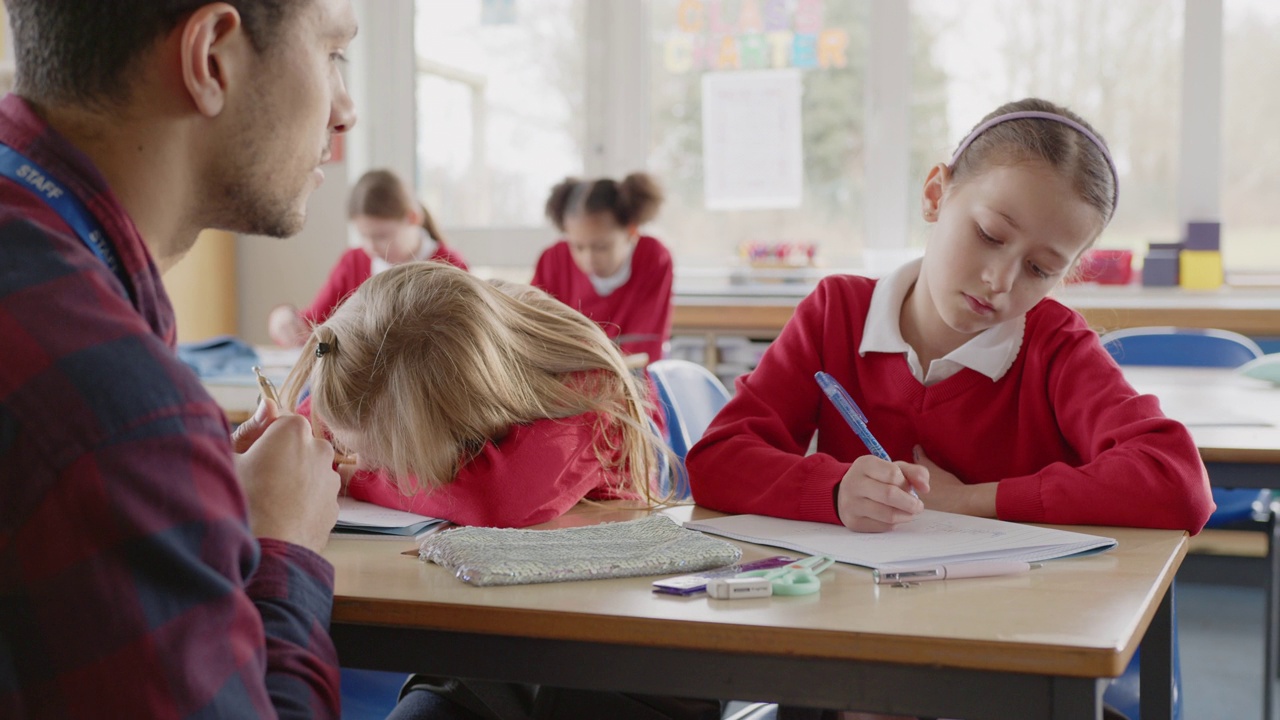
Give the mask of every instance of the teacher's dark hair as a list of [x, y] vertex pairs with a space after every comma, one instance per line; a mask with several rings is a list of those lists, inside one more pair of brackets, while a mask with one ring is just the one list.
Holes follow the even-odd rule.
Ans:
[[[12, 30], [16, 62], [15, 92], [40, 104], [79, 104], [109, 107], [126, 99], [130, 88], [130, 72], [135, 61], [200, 7], [211, 4], [208, 0], [5, 0]], [[246, 33], [256, 50], [263, 53], [273, 47], [282, 29], [298, 8], [313, 0], [223, 0], [239, 12]]]

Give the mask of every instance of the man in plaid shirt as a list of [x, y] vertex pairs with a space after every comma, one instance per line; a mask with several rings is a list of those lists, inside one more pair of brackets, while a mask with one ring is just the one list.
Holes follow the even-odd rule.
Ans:
[[318, 555], [336, 518], [337, 479], [328, 442], [313, 438], [306, 420], [266, 406], [231, 439], [222, 412], [174, 355], [174, 315], [159, 276], [188, 250], [203, 227], [286, 237], [300, 229], [333, 133], [347, 131], [355, 117], [338, 66], [356, 28], [350, 0], [7, 0], [17, 58], [17, 92], [0, 101], [0, 718], [338, 717], [338, 667], [328, 628], [332, 599], [333, 568]]

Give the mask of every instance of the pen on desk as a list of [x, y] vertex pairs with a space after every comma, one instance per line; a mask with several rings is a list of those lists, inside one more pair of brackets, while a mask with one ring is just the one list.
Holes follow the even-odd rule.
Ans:
[[996, 560], [986, 561], [971, 561], [945, 564], [879, 569], [873, 570], [873, 579], [876, 584], [926, 581], [1019, 574], [1040, 566], [1020, 561]]
[[[284, 410], [280, 403], [279, 397], [273, 383], [265, 375], [260, 366], [253, 366], [252, 370], [256, 376], [258, 385], [261, 393], [264, 399], [269, 400], [275, 403], [278, 409]], [[357, 460], [354, 456], [348, 455], [335, 450], [334, 457], [334, 465], [356, 464]]]

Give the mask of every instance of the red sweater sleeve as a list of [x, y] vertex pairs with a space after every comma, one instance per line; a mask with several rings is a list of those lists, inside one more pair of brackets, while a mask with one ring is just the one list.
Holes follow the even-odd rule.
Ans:
[[1059, 345], [1054, 352], [1040, 355], [1046, 360], [1051, 403], [1064, 438], [1081, 456], [1083, 463], [1075, 467], [1059, 461], [1032, 475], [1002, 479], [997, 492], [997, 514], [1000, 519], [1033, 522], [1183, 529], [1196, 533], [1203, 528], [1214, 508], [1207, 474], [1192, 437], [1183, 425], [1164, 416], [1155, 396], [1138, 394], [1081, 319], [1076, 326], [1055, 330], [1052, 339], [1028, 338], [1027, 342], [1051, 342]]
[[299, 314], [310, 323], [323, 323], [341, 302], [371, 276], [373, 266], [368, 256], [362, 249], [354, 248], [346, 251], [332, 269], [328, 278], [315, 297], [309, 307]]
[[390, 478], [383, 472], [361, 472], [353, 478], [347, 489], [352, 497], [380, 505], [445, 519], [460, 525], [507, 527], [524, 527], [548, 521], [562, 514], [582, 499], [608, 484], [606, 474], [595, 454], [593, 443], [596, 433], [593, 414], [563, 419], [546, 419], [514, 427], [508, 435], [497, 443], [487, 443], [479, 454], [464, 466], [452, 482], [430, 493], [403, 494]]
[[697, 504], [728, 513], [753, 513], [794, 519], [839, 523], [832, 492], [851, 465], [826, 454], [804, 455], [817, 427], [818, 405], [822, 399], [813, 375], [822, 368], [823, 331], [828, 313], [841, 310], [829, 295], [826, 281], [798, 306], [795, 314], [762, 358], [757, 368], [737, 381], [735, 396], [720, 412], [686, 459], [693, 496]]

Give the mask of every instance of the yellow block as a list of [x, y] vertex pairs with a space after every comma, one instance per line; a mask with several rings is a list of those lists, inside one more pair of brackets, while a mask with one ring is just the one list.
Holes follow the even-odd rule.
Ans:
[[1203, 290], [1220, 288], [1224, 281], [1224, 275], [1221, 251], [1215, 250], [1182, 250], [1179, 255], [1180, 284], [1183, 289]]

